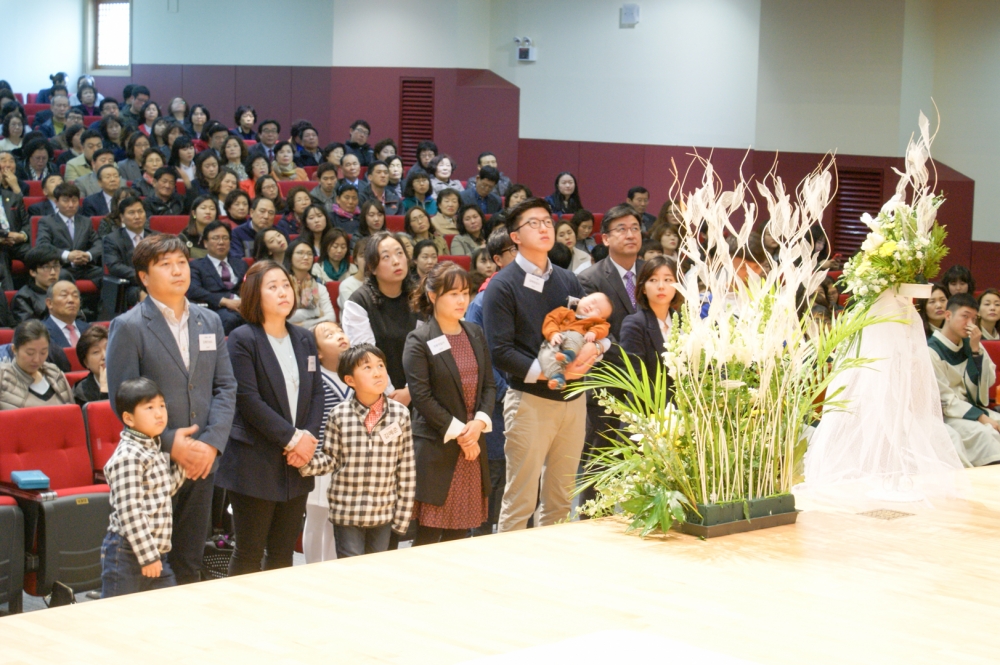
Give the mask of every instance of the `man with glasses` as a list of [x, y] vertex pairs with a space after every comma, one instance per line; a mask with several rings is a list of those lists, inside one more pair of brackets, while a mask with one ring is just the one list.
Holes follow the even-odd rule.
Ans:
[[[507, 375], [509, 388], [504, 400], [506, 480], [499, 520], [500, 532], [524, 529], [538, 504], [539, 514], [536, 524], [547, 527], [567, 517], [585, 435], [586, 404], [582, 397], [567, 399], [563, 390], [550, 390], [536, 357], [543, 341], [542, 326], [545, 316], [554, 308], [566, 305], [569, 297], [579, 298], [586, 294], [572, 272], [553, 265], [548, 258], [555, 236], [550, 206], [540, 198], [529, 198], [511, 210], [505, 223], [511, 239], [519, 249], [512, 262], [493, 276], [484, 296], [483, 319], [494, 367]], [[574, 363], [567, 367], [566, 378], [575, 379], [583, 375], [607, 346], [606, 340], [586, 345]]]
[[259, 142], [248, 152], [248, 163], [258, 156], [262, 156], [266, 158], [269, 164], [274, 160], [275, 145], [279, 142], [280, 130], [280, 125], [277, 120], [265, 119], [260, 122], [258, 126], [258, 136]]
[[245, 322], [239, 312], [240, 302], [239, 292], [247, 269], [245, 261], [230, 261], [231, 234], [229, 228], [220, 221], [213, 221], [203, 231], [204, 241], [208, 256], [190, 262], [191, 282], [186, 296], [190, 302], [205, 306], [217, 313], [222, 322], [226, 336], [234, 329]]
[[373, 148], [367, 142], [371, 131], [369, 123], [364, 120], [357, 120], [351, 125], [349, 139], [345, 145], [345, 156], [351, 154], [356, 156], [361, 166], [368, 166], [375, 160]]
[[135, 248], [143, 238], [158, 233], [147, 228], [147, 217], [144, 204], [138, 197], [126, 196], [119, 205], [123, 225], [103, 238], [103, 251], [104, 261], [110, 275], [126, 282], [125, 289], [125, 305], [130, 308], [141, 300], [142, 289], [132, 259]]

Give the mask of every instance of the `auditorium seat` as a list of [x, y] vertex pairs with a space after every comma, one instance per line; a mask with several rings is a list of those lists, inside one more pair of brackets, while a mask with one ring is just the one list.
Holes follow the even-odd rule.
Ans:
[[12, 497], [0, 495], [0, 604], [8, 604], [8, 609], [11, 614], [20, 612], [22, 607], [25, 553], [24, 548], [24, 529], [23, 514], [16, 501]]
[[[25, 590], [31, 595], [42, 596], [51, 592], [53, 583], [58, 580], [78, 592], [101, 588], [101, 545], [108, 526], [110, 510], [108, 485], [94, 485], [92, 466], [88, 449], [82, 412], [76, 404], [0, 411], [0, 429], [4, 434], [0, 439], [0, 494], [15, 497], [25, 516], [27, 549], [32, 556], [26, 569]], [[50, 490], [21, 490], [11, 483], [11, 472], [20, 470], [41, 470], [50, 480]]]
[[596, 244], [601, 245], [603, 245], [603, 235], [600, 233], [593, 233], [592, 236]]
[[16, 101], [23, 105], [26, 102], [22, 93], [15, 93], [14, 92]]
[[306, 166], [302, 167], [311, 181], [315, 181], [315, 174], [319, 166]]
[[316, 186], [314, 182], [311, 185], [309, 181], [282, 181], [277, 183], [282, 197], [287, 197], [289, 191], [296, 186], [303, 186], [310, 190]]
[[255, 260], [251, 257], [244, 257], [243, 259], [247, 266], [249, 267], [253, 265], [254, 261]]
[[178, 180], [175, 185], [175, 189], [177, 193], [183, 196], [187, 193], [186, 186], [183, 181]]
[[65, 176], [66, 167], [66, 163], [64, 163], [59, 166], [60, 174], [64, 176]]
[[471, 267], [471, 257], [466, 255], [440, 255], [438, 259], [439, 263], [447, 261], [451, 261], [457, 264], [467, 271], [469, 271]]
[[45, 196], [27, 196], [22, 199], [26, 208], [31, 206], [45, 201]]
[[997, 368], [995, 380], [989, 391], [989, 399], [991, 405], [996, 403], [997, 382], [1000, 381], [1000, 341], [992, 341], [982, 340], [982, 345]]
[[15, 297], [17, 291], [4, 291], [5, 295], [7, 299], [8, 306], [10, 306], [14, 297]]
[[455, 238], [456, 234], [445, 234], [444, 237], [445, 242], [448, 249], [450, 250], [453, 239]]
[[29, 196], [44, 196], [44, 192], [43, 190], [41, 181], [34, 180], [30, 180], [25, 182], [27, 182], [29, 189]]
[[337, 302], [339, 292], [340, 282], [332, 281], [325, 284], [332, 304], [334, 309], [336, 318], [339, 323], [340, 320], [340, 311]]
[[393, 233], [403, 232], [404, 228], [405, 216], [401, 215], [386, 215], [386, 228]]
[[71, 371], [85, 371], [85, 369], [78, 358], [75, 347], [65, 347], [63, 350], [70, 364]]
[[93, 229], [96, 233], [98, 231], [100, 224], [104, 217], [103, 215], [101, 216], [92, 216], [91, 219]]
[[118, 445], [123, 427], [107, 400], [86, 403], [83, 408], [94, 475], [94, 482], [105, 482], [104, 475], [104, 467]]
[[30, 115], [34, 115], [41, 111], [47, 110], [51, 109], [49, 104], [43, 104], [35, 103], [32, 101], [28, 101], [30, 103], [24, 104], [24, 109], [25, 113]]
[[25, 265], [22, 261], [14, 259], [16, 260], [12, 260], [12, 275], [22, 275], [28, 273]]
[[84, 125], [89, 128], [92, 124], [97, 123], [101, 121], [102, 117], [98, 115], [97, 116], [89, 115], [84, 117]]
[[65, 373], [68, 382], [71, 388], [74, 388], [76, 384], [84, 379], [89, 375], [89, 371], [85, 370], [80, 371], [72, 371]]
[[36, 243], [38, 235], [38, 230], [39, 222], [41, 218], [40, 216], [33, 216], [30, 218], [31, 228], [31, 243], [32, 247], [36, 246]]
[[14, 329], [10, 328], [0, 328], [0, 345], [11, 343], [13, 338]]
[[188, 227], [189, 217], [184, 215], [172, 215], [170, 216], [153, 216], [149, 218], [150, 228], [161, 233], [178, 234]]
[[27, 103], [33, 103], [36, 101], [37, 97], [37, 93], [27, 93]]

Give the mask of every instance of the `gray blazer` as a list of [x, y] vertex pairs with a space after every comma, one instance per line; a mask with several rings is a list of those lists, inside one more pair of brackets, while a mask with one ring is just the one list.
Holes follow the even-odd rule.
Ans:
[[[180, 352], [163, 316], [151, 299], [148, 298], [131, 310], [115, 318], [111, 323], [106, 362], [110, 403], [114, 409], [116, 394], [123, 381], [141, 376], [154, 380], [164, 395], [168, 411], [168, 425], [161, 437], [163, 450], [170, 452], [176, 429], [198, 424], [196, 439], [224, 452], [235, 412], [236, 384], [221, 321], [215, 312], [193, 305], [189, 307], [190, 370], [185, 368]], [[200, 335], [211, 334], [215, 339], [215, 350], [200, 350]]]

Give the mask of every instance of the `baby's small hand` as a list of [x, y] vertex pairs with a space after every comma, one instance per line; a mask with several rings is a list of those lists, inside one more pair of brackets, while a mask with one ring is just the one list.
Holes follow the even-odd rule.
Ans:
[[595, 342], [596, 338], [596, 334], [592, 331], [588, 331], [584, 336], [584, 340], [589, 343]]
[[553, 334], [549, 341], [554, 346], [558, 347], [562, 343], [563, 339], [562, 333], [558, 333]]

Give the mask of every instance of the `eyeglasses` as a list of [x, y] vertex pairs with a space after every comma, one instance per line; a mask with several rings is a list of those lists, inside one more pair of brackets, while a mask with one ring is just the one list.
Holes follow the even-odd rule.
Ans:
[[626, 235], [630, 234], [641, 235], [641, 228], [638, 226], [632, 226], [628, 227], [620, 226], [609, 230], [610, 234], [617, 235]]
[[510, 252], [512, 252], [516, 254], [518, 252], [518, 248], [516, 245], [512, 245], [500, 253], [500, 257]]
[[528, 226], [534, 230], [537, 230], [542, 227], [549, 228], [549, 229], [553, 228], [554, 224], [553, 220], [550, 218], [541, 219], [533, 218], [526, 221], [516, 228], [515, 231], [527, 226]]

